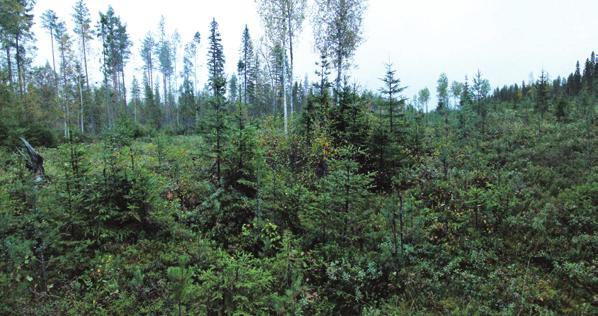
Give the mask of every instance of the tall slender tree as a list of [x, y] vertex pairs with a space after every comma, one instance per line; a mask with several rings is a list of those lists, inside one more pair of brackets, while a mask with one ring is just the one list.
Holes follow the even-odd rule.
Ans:
[[153, 80], [154, 58], [154, 53], [156, 44], [152, 34], [148, 32], [142, 42], [140, 52], [142, 60], [144, 64], [143, 68], [145, 72], [145, 77], [148, 81], [147, 83], [150, 87], [153, 87]]
[[242, 40], [240, 52], [240, 59], [238, 63], [238, 71], [241, 81], [242, 88], [240, 97], [243, 103], [246, 104], [253, 103], [255, 85], [253, 73], [255, 72], [254, 57], [253, 45], [247, 24], [242, 35]]
[[55, 52], [54, 45], [56, 30], [58, 23], [58, 18], [56, 14], [53, 10], [48, 10], [43, 13], [42, 18], [42, 26], [47, 30], [50, 35], [51, 43], [52, 63], [54, 72], [56, 72]]
[[3, 39], [3, 44], [6, 51], [7, 66], [9, 82], [12, 87], [13, 83], [13, 70], [11, 61], [12, 59], [11, 53], [13, 47], [15, 50], [15, 56], [18, 92], [21, 97], [24, 94], [26, 85], [26, 68], [29, 64], [30, 60], [27, 56], [28, 50], [33, 49], [32, 44], [34, 39], [34, 35], [32, 31], [33, 21], [33, 12], [34, 0], [5, 0], [0, 3], [0, 28]]
[[225, 120], [224, 113], [225, 106], [226, 80], [224, 70], [225, 57], [224, 56], [222, 42], [218, 24], [214, 18], [210, 24], [208, 56], [208, 85], [212, 93], [212, 97], [211, 102], [214, 116], [212, 122], [212, 128], [215, 133], [215, 144], [214, 148], [216, 169], [216, 177], [218, 185], [222, 185], [222, 161], [223, 157]]
[[63, 115], [64, 135], [65, 139], [69, 139], [70, 135], [71, 115], [71, 106], [72, 100], [71, 100], [73, 81], [76, 75], [77, 66], [72, 62], [75, 60], [72, 48], [72, 40], [67, 31], [65, 23], [58, 20], [56, 28], [56, 36], [58, 44], [58, 50], [60, 58], [59, 68], [62, 82], [61, 97], [62, 95]]
[[131, 87], [131, 105], [134, 123], [137, 124], [138, 122], [138, 113], [140, 105], [141, 96], [141, 92], [138, 80], [134, 75], [132, 80]]
[[[157, 49], [156, 54], [158, 58], [160, 71], [162, 74], [162, 79], [163, 97], [165, 106], [169, 112], [171, 112], [170, 106], [172, 105], [168, 104], [169, 96], [169, 83], [174, 72], [173, 66], [172, 53], [172, 46], [170, 42], [166, 33], [165, 19], [162, 15], [159, 25], [160, 40], [159, 41], [156, 48]], [[167, 114], [172, 115], [172, 113]]]
[[84, 0], [77, 0], [73, 8], [73, 13], [72, 15], [75, 26], [74, 29], [75, 33], [79, 36], [80, 42], [80, 49], [82, 56], [85, 74], [85, 81], [86, 87], [89, 91], [89, 79], [87, 57], [88, 46], [88, 42], [93, 39], [93, 30], [91, 26], [91, 19], [89, 10]]

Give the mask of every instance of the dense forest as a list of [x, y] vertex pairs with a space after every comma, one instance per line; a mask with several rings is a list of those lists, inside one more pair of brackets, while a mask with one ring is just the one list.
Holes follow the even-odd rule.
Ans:
[[[357, 0], [257, 0], [266, 37], [254, 41], [248, 28], [239, 31], [239, 60], [225, 59], [217, 20], [209, 21], [209, 32], [186, 39], [167, 32], [165, 17], [135, 46], [123, 19], [111, 8], [92, 16], [84, 0], [77, 0], [68, 21], [51, 10], [34, 17], [35, 0], [0, 0], [0, 237], [0, 315], [403, 315], [446, 314], [469, 315], [589, 315], [598, 313], [598, 184], [597, 161], [598, 61], [593, 53], [583, 63], [572, 61], [572, 74], [551, 79], [545, 71], [532, 80], [494, 89], [479, 70], [474, 77], [450, 82], [445, 73], [439, 76], [434, 98], [426, 87], [413, 97], [404, 96], [404, 85], [392, 63], [380, 77], [378, 90], [360, 88], [349, 72], [355, 51], [363, 42], [362, 26], [366, 2]], [[311, 82], [294, 75], [294, 44], [308, 21], [314, 25], [319, 56]], [[35, 66], [36, 37], [51, 37], [51, 63]], [[141, 57], [144, 67], [136, 73], [124, 73], [131, 56]], [[198, 84], [199, 60], [206, 64], [207, 82]], [[103, 81], [92, 85], [88, 77], [99, 65]], [[101, 47], [99, 64], [88, 51], [93, 42]], [[45, 34], [32, 34], [33, 23], [44, 25]], [[237, 72], [225, 74], [225, 62], [236, 64]], [[207, 47], [206, 54], [199, 55], [200, 42]]]

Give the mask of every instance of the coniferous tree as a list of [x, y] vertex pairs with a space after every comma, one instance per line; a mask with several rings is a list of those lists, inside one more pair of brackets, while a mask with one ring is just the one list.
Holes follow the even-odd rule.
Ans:
[[198, 106], [196, 104], [195, 90], [192, 76], [194, 72], [194, 66], [193, 62], [196, 53], [195, 48], [195, 43], [191, 42], [186, 45], [184, 58], [183, 61], [183, 83], [180, 88], [179, 101], [180, 115], [184, 130], [189, 130], [197, 125], [199, 114]]
[[197, 83], [198, 66], [197, 55], [200, 43], [201, 43], [201, 37], [200, 32], [195, 32], [194, 36], [192, 41], [191, 50], [194, 56], [194, 65], [195, 67], [193, 72], [194, 74], [194, 93], [198, 93], [198, 81]]
[[141, 93], [139, 83], [136, 77], [134, 76], [132, 80], [131, 87], [131, 104], [130, 106], [132, 109], [133, 120], [136, 125], [138, 122], [138, 114], [141, 102], [140, 103], [141, 97]]
[[557, 97], [555, 104], [555, 115], [558, 121], [560, 122], [564, 122], [567, 118], [567, 113], [568, 103], [562, 93]]
[[238, 63], [238, 71], [241, 82], [241, 92], [240, 96], [241, 100], [244, 104], [254, 104], [255, 88], [254, 76], [255, 70], [253, 45], [247, 24], [243, 32], [240, 53], [240, 59]]
[[162, 15], [159, 26], [160, 39], [156, 46], [156, 54], [158, 59], [160, 72], [162, 73], [163, 104], [166, 110], [167, 120], [171, 123], [173, 120], [174, 104], [170, 104], [171, 88], [170, 84], [171, 80], [171, 77], [174, 73], [172, 55], [172, 46], [167, 36], [166, 31], [165, 19]]
[[[392, 69], [392, 64], [386, 64], [386, 70], [385, 77], [381, 79], [384, 83], [384, 87], [379, 91], [386, 96], [386, 105], [388, 109], [389, 123], [390, 131], [391, 135], [395, 135], [395, 105], [403, 104], [404, 100], [399, 94], [406, 88], [400, 86], [400, 80], [396, 76], [396, 70]], [[404, 109], [398, 109], [401, 111]]]
[[[122, 22], [119, 16], [117, 16], [111, 5], [105, 13], [100, 13], [97, 36], [102, 40], [102, 70], [104, 74], [104, 81], [106, 85], [111, 81], [112, 83], [112, 105], [124, 104], [120, 111], [124, 115], [126, 107], [126, 96], [124, 67], [130, 56], [130, 48], [132, 44], [129, 39], [126, 27]], [[108, 126], [113, 128], [115, 121], [116, 115], [119, 110], [110, 105], [108, 107]]]
[[152, 34], [148, 32], [142, 42], [140, 52], [142, 60], [144, 64], [143, 68], [145, 72], [144, 77], [148, 80], [147, 84], [151, 87], [153, 87], [153, 80], [154, 58], [154, 52], [156, 49], [156, 44]]
[[591, 91], [593, 87], [593, 84], [594, 74], [593, 74], [595, 66], [594, 64], [595, 60], [594, 54], [592, 51], [592, 56], [586, 60], [584, 67], [582, 78], [582, 87]]
[[[152, 87], [149, 83], [149, 79], [144, 75], [144, 119], [145, 123], [154, 128], [157, 129], [161, 127], [162, 112], [159, 101], [159, 96], [155, 96], [154, 91]], [[155, 91], [160, 91], [157, 87]]]
[[228, 81], [229, 86], [228, 91], [228, 100], [233, 103], [241, 103], [241, 92], [240, 94], [241, 87], [235, 74], [232, 74], [229, 80]]
[[579, 61], [577, 61], [575, 71], [571, 79], [571, 92], [575, 95], [579, 94], [582, 88], [582, 78]]
[[32, 13], [35, 0], [6, 0], [1, 2], [0, 1], [2, 14], [0, 20], [0, 27], [3, 40], [3, 44], [6, 51], [6, 57], [8, 77], [9, 83], [12, 89], [14, 83], [11, 51], [14, 47], [14, 58], [16, 65], [17, 92], [20, 97], [24, 96], [26, 85], [26, 74], [31, 60], [28, 56], [28, 52], [33, 50], [32, 43], [33, 45], [34, 36], [31, 29], [34, 23]]
[[320, 60], [316, 64], [317, 69], [316, 69], [315, 73], [319, 81], [313, 86], [316, 88], [317, 94], [320, 98], [320, 101], [323, 106], [326, 106], [328, 101], [328, 95], [331, 84], [329, 81], [330, 71], [330, 65], [325, 51], [321, 51], [320, 56]]
[[546, 73], [542, 70], [541, 74], [536, 84], [536, 100], [535, 106], [536, 112], [539, 113], [541, 118], [543, 119], [545, 113], [548, 109], [548, 95], [549, 91], [548, 80]]
[[486, 100], [490, 91], [490, 84], [487, 80], [483, 78], [481, 73], [478, 69], [473, 81], [472, 91], [474, 100], [473, 104], [477, 115], [480, 120], [481, 127], [482, 133], [485, 128], [486, 119], [488, 111], [486, 104]]
[[89, 90], [89, 84], [88, 65], [87, 61], [88, 41], [92, 40], [93, 32], [91, 25], [91, 19], [89, 11], [86, 4], [85, 4], [84, 0], [78, 0], [75, 4], [73, 8], [73, 15], [72, 15], [75, 25], [74, 31], [79, 37], [81, 41], [80, 50], [82, 54], [83, 62], [85, 73], [85, 85], [87, 90]]
[[323, 193], [318, 197], [317, 209], [304, 216], [306, 225], [322, 242], [331, 241], [340, 246], [360, 248], [366, 245], [363, 232], [368, 224], [368, 218], [370, 211], [368, 204], [370, 194], [368, 190], [372, 188], [372, 179], [370, 174], [359, 174], [358, 170], [359, 164], [352, 159], [357, 150], [351, 146], [340, 148], [338, 157], [331, 161], [331, 173], [320, 180], [319, 187]]
[[209, 37], [208, 62], [208, 86], [210, 87], [212, 94], [210, 102], [212, 106], [213, 116], [211, 124], [211, 128], [215, 133], [214, 156], [216, 167], [216, 181], [220, 187], [222, 180], [222, 165], [224, 144], [225, 132], [225, 106], [226, 80], [224, 72], [224, 67], [225, 59], [221, 42], [221, 36], [218, 28], [218, 24], [214, 18], [210, 25]]
[[56, 73], [55, 51], [54, 48], [56, 29], [58, 25], [58, 18], [56, 14], [53, 10], [48, 10], [43, 13], [42, 18], [42, 26], [47, 29], [51, 39], [51, 43], [52, 63], [54, 72]]
[[58, 20], [56, 28], [56, 35], [58, 42], [58, 50], [60, 58], [59, 67], [62, 84], [61, 87], [61, 101], [63, 109], [63, 119], [64, 135], [65, 139], [69, 139], [70, 135], [71, 117], [70, 118], [71, 106], [71, 97], [72, 79], [75, 75], [73, 62], [72, 41], [68, 34], [64, 22]]

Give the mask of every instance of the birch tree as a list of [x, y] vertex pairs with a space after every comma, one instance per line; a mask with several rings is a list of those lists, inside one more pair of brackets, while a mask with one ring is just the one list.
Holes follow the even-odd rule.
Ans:
[[[287, 92], [287, 82], [292, 86], [293, 78], [294, 54], [293, 48], [295, 40], [302, 30], [302, 25], [305, 18], [306, 0], [258, 0], [258, 12], [262, 18], [266, 31], [267, 37], [275, 44], [279, 44], [282, 46], [284, 59], [287, 59], [287, 49], [289, 54], [289, 61], [288, 80], [286, 77], [286, 62], [283, 62], [283, 102], [284, 124], [285, 135], [288, 131], [288, 127]], [[291, 115], [294, 111], [294, 101], [291, 93], [289, 102]]]
[[358, 46], [363, 42], [362, 31], [363, 16], [366, 9], [366, 0], [315, 0], [314, 12], [312, 22], [314, 31], [316, 48], [321, 54], [325, 54], [330, 57], [333, 65], [336, 70], [335, 89], [335, 98], [337, 105], [339, 101], [339, 94], [343, 77], [343, 72], [347, 70]]

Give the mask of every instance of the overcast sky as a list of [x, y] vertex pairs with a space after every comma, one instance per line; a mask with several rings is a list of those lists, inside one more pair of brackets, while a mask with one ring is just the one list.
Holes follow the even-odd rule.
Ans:
[[[357, 50], [351, 75], [363, 87], [374, 90], [379, 88], [385, 65], [389, 61], [393, 63], [403, 84], [409, 87], [404, 94], [409, 98], [423, 87], [428, 87], [435, 95], [435, 83], [440, 73], [446, 72], [450, 80], [462, 81], [466, 74], [470, 76], [479, 69], [494, 87], [529, 79], [532, 73], [537, 75], [543, 68], [553, 78], [571, 73], [576, 60], [585, 60], [593, 50], [598, 51], [598, 0], [369, 0], [364, 22], [364, 42]], [[205, 78], [206, 41], [209, 23], [214, 16], [219, 23], [225, 51], [227, 73], [233, 73], [236, 68], [241, 35], [244, 25], [248, 25], [253, 38], [257, 40], [263, 33], [254, 0], [159, 0], [87, 0], [95, 24], [100, 10], [105, 11], [110, 4], [126, 24], [133, 43], [133, 58], [126, 72], [129, 82], [133, 73], [141, 78], [139, 54], [140, 41], [148, 31], [156, 31], [161, 14], [165, 16], [168, 31], [178, 30], [184, 43], [190, 40], [197, 30], [203, 35], [200, 49], [202, 82]], [[38, 0], [35, 10], [36, 20], [34, 31], [38, 40], [37, 65], [51, 60], [49, 36], [40, 26], [40, 14], [51, 7], [72, 28], [71, 13], [74, 0]], [[306, 19], [296, 50], [295, 79], [303, 81], [304, 74], [313, 77], [314, 63], [319, 58], [313, 48], [313, 37], [309, 19]], [[96, 44], [91, 67], [99, 68], [99, 50]], [[91, 80], [102, 81], [97, 72]]]

